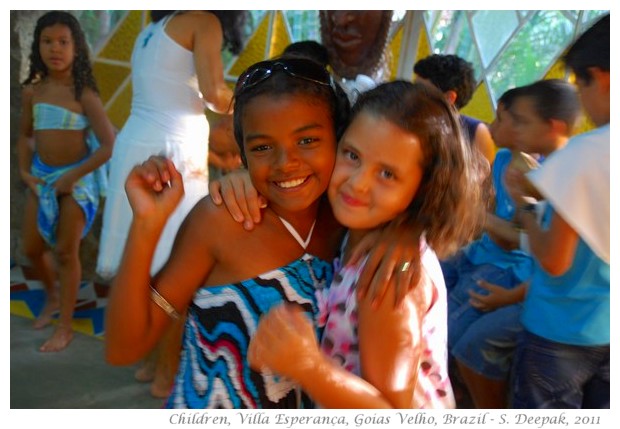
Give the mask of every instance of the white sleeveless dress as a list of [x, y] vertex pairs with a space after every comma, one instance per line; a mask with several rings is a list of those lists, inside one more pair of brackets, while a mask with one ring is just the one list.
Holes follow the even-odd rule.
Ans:
[[192, 52], [179, 45], [164, 32], [169, 16], [156, 23], [151, 23], [140, 34], [135, 43], [131, 61], [132, 71], [133, 98], [130, 117], [117, 137], [110, 164], [110, 180], [104, 211], [97, 267], [98, 274], [105, 278], [110, 278], [116, 274], [127, 236], [132, 214], [124, 188], [126, 178], [132, 168], [146, 160], [152, 155], [164, 155], [172, 159], [184, 180], [185, 196], [176, 210], [169, 219], [158, 244], [151, 268], [151, 274], [156, 273], [167, 260], [178, 229], [191, 208], [204, 196], [208, 194], [208, 149], [209, 125], [204, 112], [204, 104], [199, 89]]

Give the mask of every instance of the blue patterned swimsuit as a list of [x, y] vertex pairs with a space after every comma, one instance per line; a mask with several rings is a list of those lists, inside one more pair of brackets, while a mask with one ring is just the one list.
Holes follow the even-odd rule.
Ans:
[[250, 339], [255, 331], [260, 317], [275, 305], [285, 302], [300, 304], [314, 321], [317, 313], [315, 291], [330, 284], [333, 273], [332, 265], [309, 254], [305, 255], [289, 264], [249, 280], [226, 285], [205, 287], [199, 289], [189, 307], [184, 336], [181, 360], [172, 393], [165, 406], [169, 408], [307, 408], [312, 406], [308, 397], [300, 391], [294, 382], [268, 373], [260, 373], [251, 369], [247, 362], [247, 351]]
[[[59, 166], [51, 166], [44, 163], [35, 152], [31, 167], [31, 175], [43, 180], [44, 184], [37, 184], [39, 204], [37, 216], [37, 224], [39, 231], [46, 242], [51, 246], [56, 246], [56, 231], [59, 219], [59, 204], [53, 184], [68, 171], [78, 166], [86, 160], [88, 156], [74, 164]], [[91, 153], [99, 147], [99, 143], [86, 116], [56, 105], [45, 103], [35, 103], [33, 107], [33, 127], [35, 131], [46, 130], [86, 130], [86, 143]], [[107, 186], [107, 172], [106, 163], [96, 170], [81, 177], [74, 185], [72, 196], [83, 212], [85, 217], [85, 225], [81, 237], [85, 237], [92, 226], [98, 209], [100, 197], [104, 197]]]

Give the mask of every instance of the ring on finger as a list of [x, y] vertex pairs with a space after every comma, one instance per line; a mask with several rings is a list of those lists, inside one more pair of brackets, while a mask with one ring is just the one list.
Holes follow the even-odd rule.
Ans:
[[400, 271], [403, 272], [407, 272], [409, 269], [411, 264], [408, 260], [401, 265]]

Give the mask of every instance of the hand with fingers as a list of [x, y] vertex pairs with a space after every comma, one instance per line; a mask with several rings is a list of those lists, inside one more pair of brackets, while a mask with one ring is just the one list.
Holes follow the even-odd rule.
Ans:
[[295, 380], [300, 380], [304, 373], [312, 368], [323, 358], [312, 323], [299, 306], [288, 304], [275, 307], [262, 317], [255, 333], [250, 342], [248, 350], [248, 359], [251, 367], [258, 371], [268, 369], [280, 375], [286, 376]]
[[514, 291], [501, 286], [490, 283], [484, 280], [478, 280], [478, 285], [488, 293], [485, 294], [479, 293], [473, 290], [468, 291], [470, 298], [469, 303], [475, 308], [481, 311], [486, 312], [492, 311], [505, 306], [516, 303]]
[[261, 223], [261, 209], [267, 206], [267, 200], [257, 192], [252, 183], [248, 171], [243, 169], [233, 171], [219, 179], [210, 181], [209, 186], [209, 193], [213, 201], [217, 205], [221, 205], [222, 201], [236, 222], [243, 223], [244, 228], [249, 231], [253, 229], [255, 224]]
[[69, 170], [61, 176], [54, 182], [53, 186], [56, 192], [56, 196], [67, 195], [71, 195], [73, 191], [74, 186], [78, 179], [74, 177], [73, 170]]
[[354, 263], [368, 253], [368, 259], [357, 283], [358, 300], [368, 296], [375, 307], [379, 305], [389, 288], [395, 288], [395, 307], [400, 306], [406, 296], [418, 283], [420, 279], [420, 239], [422, 232], [420, 227], [411, 222], [407, 222], [402, 219], [395, 219], [384, 228], [367, 234], [354, 250], [350, 259], [350, 263]]
[[[531, 200], [533, 192], [531, 190], [532, 187], [525, 175], [522, 171], [510, 165], [506, 170], [504, 177], [504, 182], [506, 190], [518, 207], [532, 201]], [[527, 200], [529, 196], [530, 201]]]
[[184, 190], [182, 177], [171, 160], [160, 156], [151, 156], [148, 160], [132, 169], [126, 180], [125, 188], [135, 219], [142, 219], [159, 220], [165, 222], [175, 209], [184, 195]]
[[22, 171], [21, 173], [21, 177], [22, 179], [28, 187], [35, 195], [39, 195], [39, 193], [37, 185], [45, 185], [45, 181], [33, 175], [28, 172]]

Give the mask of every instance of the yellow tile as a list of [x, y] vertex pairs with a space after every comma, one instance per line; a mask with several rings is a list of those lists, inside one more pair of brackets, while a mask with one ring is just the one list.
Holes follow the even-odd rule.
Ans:
[[269, 25], [271, 12], [265, 14], [261, 22], [236, 60], [229, 69], [227, 74], [236, 77], [243, 72], [246, 68], [255, 63], [265, 59], [265, 52], [267, 44], [267, 39], [269, 31]]
[[402, 41], [403, 33], [404, 31], [402, 25], [393, 37], [389, 44], [389, 60], [390, 76], [392, 80], [396, 78], [398, 68], [398, 64], [400, 57], [400, 52]]
[[474, 93], [472, 98], [466, 106], [460, 112], [466, 115], [474, 117], [485, 122], [490, 123], [494, 120], [495, 115], [493, 106], [492, 106], [490, 97], [485, 83], [483, 82], [478, 87]]
[[25, 301], [17, 300], [10, 300], [10, 314], [16, 315], [32, 319], [35, 319], [34, 315]]
[[126, 16], [104, 47], [99, 53], [98, 57], [121, 61], [130, 62], [132, 50], [135, 40], [142, 29], [143, 15], [144, 11], [130, 11]]
[[566, 79], [567, 75], [565, 67], [562, 61], [558, 61], [551, 67], [544, 77], [544, 79]]
[[124, 81], [130, 77], [131, 70], [126, 67], [116, 65], [106, 64], [96, 61], [93, 66], [93, 71], [100, 91], [100, 95], [103, 102], [105, 104], [110, 100]]
[[131, 108], [132, 90], [131, 84], [128, 84], [107, 109], [108, 116], [115, 127], [120, 130], [129, 116]]
[[276, 11], [274, 22], [272, 28], [271, 38], [269, 42], [269, 50], [266, 58], [271, 58], [280, 54], [291, 42], [291, 37], [288, 30], [285, 17], [282, 11]]
[[[420, 34], [418, 44], [418, 49], [417, 56], [415, 60], [414, 64], [421, 59], [428, 57], [432, 53], [430, 44], [427, 35], [425, 28], [420, 28]], [[412, 80], [413, 78], [413, 70], [412, 72]]]

